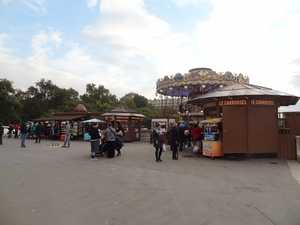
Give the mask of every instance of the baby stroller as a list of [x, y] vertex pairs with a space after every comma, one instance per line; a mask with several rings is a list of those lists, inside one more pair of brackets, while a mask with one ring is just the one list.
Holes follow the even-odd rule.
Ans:
[[105, 142], [99, 145], [99, 151], [95, 154], [98, 156], [104, 156], [108, 158], [114, 158], [115, 156], [115, 151], [117, 147], [115, 143], [116, 142]]

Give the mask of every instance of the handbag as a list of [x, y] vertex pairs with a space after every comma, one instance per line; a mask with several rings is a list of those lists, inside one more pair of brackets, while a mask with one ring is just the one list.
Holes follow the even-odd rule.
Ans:
[[89, 133], [84, 133], [84, 141], [90, 141], [91, 139], [91, 137]]

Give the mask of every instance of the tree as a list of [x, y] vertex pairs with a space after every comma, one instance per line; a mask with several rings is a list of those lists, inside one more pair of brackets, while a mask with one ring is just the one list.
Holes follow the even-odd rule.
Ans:
[[52, 100], [50, 102], [50, 110], [65, 112], [73, 110], [79, 102], [79, 93], [75, 90], [72, 88], [67, 89], [61, 88], [57, 88], [54, 93]]
[[51, 80], [40, 79], [34, 86], [29, 87], [26, 92], [18, 91], [16, 96], [21, 104], [22, 108], [21, 112], [22, 118], [28, 120], [36, 118], [43, 116], [46, 116], [53, 112], [62, 111], [69, 111], [73, 109], [79, 101], [79, 95], [77, 91], [71, 88], [67, 89], [61, 88], [52, 83]]
[[148, 99], [146, 97], [136, 94], [133, 99], [134, 102], [137, 108], [142, 108], [147, 106], [148, 104]]
[[15, 121], [20, 119], [17, 112], [19, 111], [20, 106], [15, 95], [15, 90], [12, 84], [12, 82], [6, 79], [0, 79], [0, 109], [1, 107], [0, 114], [0, 120], [1, 120], [6, 124], [12, 121]]
[[148, 105], [148, 101], [146, 97], [143, 96], [136, 93], [132, 93], [132, 92], [125, 95], [120, 99], [120, 103], [125, 106], [129, 108], [134, 108], [132, 109], [138, 108], [142, 108], [147, 106]]
[[87, 84], [86, 89], [86, 93], [81, 96], [80, 97], [81, 101], [88, 106], [88, 107], [91, 111], [104, 112], [111, 109], [118, 104], [118, 100], [116, 96], [110, 93], [111, 92], [102, 85], [97, 86], [94, 84]]

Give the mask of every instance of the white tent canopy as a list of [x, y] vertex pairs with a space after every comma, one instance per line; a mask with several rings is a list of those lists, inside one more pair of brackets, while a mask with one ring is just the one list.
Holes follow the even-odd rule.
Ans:
[[99, 119], [94, 118], [92, 119], [87, 120], [81, 122], [83, 123], [105, 123], [105, 121]]

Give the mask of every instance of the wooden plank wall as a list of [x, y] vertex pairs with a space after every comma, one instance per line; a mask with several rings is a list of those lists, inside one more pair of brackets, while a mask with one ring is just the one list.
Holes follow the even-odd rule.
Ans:
[[296, 148], [296, 143], [295, 136], [290, 134], [290, 131], [287, 129], [282, 129], [284, 130], [280, 130], [279, 139], [279, 145], [278, 158], [282, 159], [291, 160], [295, 160], [297, 159]]

